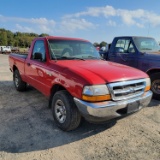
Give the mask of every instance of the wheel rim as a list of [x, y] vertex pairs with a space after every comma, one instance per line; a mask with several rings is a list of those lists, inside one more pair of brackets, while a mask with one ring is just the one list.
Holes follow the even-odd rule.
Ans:
[[19, 80], [17, 75], [16, 73], [14, 79], [16, 87], [20, 86], [19, 85]]
[[156, 80], [152, 82], [152, 91], [157, 94], [160, 94], [160, 80]]
[[55, 104], [55, 114], [57, 119], [60, 123], [64, 123], [66, 119], [66, 108], [64, 104], [61, 100], [57, 100]]

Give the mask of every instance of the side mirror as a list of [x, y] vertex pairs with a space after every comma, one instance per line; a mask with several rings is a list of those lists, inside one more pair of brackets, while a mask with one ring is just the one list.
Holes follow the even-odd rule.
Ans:
[[124, 53], [124, 48], [120, 47], [115, 47], [115, 52], [118, 53]]
[[42, 53], [38, 52], [37, 51], [34, 55], [34, 59], [39, 60], [43, 61], [42, 60]]

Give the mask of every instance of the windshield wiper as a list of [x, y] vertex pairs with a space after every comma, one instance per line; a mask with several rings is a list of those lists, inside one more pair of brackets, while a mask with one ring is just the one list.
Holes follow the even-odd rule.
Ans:
[[100, 57], [89, 56], [86, 58], [93, 59], [104, 59]]
[[70, 60], [74, 58], [71, 57], [63, 56], [61, 57], [56, 58], [58, 59], [65, 60]]
[[61, 56], [63, 57], [59, 57], [58, 59], [65, 60], [84, 60], [85, 62], [85, 59], [81, 58], [73, 57]]
[[81, 60], [85, 61], [85, 59], [83, 58], [75, 57], [71, 57], [76, 60]]

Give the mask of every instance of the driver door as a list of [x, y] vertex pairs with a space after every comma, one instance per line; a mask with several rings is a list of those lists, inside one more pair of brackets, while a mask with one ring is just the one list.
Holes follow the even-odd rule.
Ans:
[[115, 46], [114, 51], [115, 58], [114, 62], [120, 63], [126, 65], [137, 68], [138, 63], [137, 58], [137, 56], [135, 48], [131, 40], [130, 39], [126, 39], [122, 38], [124, 39], [118, 39]]

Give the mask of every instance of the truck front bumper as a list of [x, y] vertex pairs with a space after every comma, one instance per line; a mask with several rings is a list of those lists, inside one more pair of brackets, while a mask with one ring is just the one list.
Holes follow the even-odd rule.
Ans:
[[84, 118], [92, 122], [102, 122], [111, 119], [127, 115], [128, 114], [133, 113], [145, 107], [147, 107], [150, 102], [152, 97], [152, 93], [151, 91], [147, 91], [142, 95], [138, 97], [126, 100], [118, 101], [108, 101], [92, 103], [81, 100], [74, 97], [74, 100], [80, 112]]

